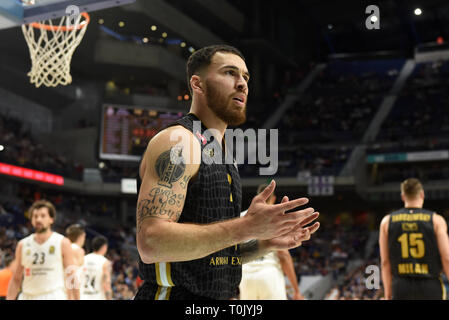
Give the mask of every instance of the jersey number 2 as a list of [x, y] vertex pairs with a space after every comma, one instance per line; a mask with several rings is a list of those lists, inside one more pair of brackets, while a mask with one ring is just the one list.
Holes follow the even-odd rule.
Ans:
[[95, 281], [96, 277], [94, 276], [90, 279], [89, 275], [86, 275], [86, 277], [85, 288], [88, 289], [89, 287], [89, 283], [91, 287], [91, 288], [95, 288]]
[[40, 252], [40, 257], [41, 257], [39, 261], [39, 253], [34, 253], [33, 256], [34, 257], [33, 264], [34, 265], [39, 263], [40, 264], [44, 264], [45, 262], [45, 254], [44, 252]]
[[414, 258], [422, 258], [425, 254], [425, 247], [423, 239], [423, 233], [404, 233], [397, 239], [401, 244], [401, 248], [402, 258], [405, 259], [409, 258], [409, 255]]

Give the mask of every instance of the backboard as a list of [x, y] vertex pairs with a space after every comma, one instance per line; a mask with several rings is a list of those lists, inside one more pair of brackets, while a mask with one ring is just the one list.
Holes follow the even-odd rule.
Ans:
[[81, 12], [89, 12], [127, 4], [135, 2], [137, 0], [0, 0], [0, 29], [4, 29], [13, 27], [17, 27], [21, 25], [39, 21], [59, 18], [67, 14], [66, 9], [70, 6], [77, 6]]

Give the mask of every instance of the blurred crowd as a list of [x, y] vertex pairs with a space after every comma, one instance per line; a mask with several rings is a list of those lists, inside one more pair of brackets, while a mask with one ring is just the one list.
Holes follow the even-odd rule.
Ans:
[[[446, 110], [449, 102], [449, 97], [447, 90], [449, 83], [449, 61], [435, 61], [433, 62], [418, 63], [407, 81], [391, 111], [382, 125], [375, 142], [367, 146], [367, 155], [373, 155], [395, 153], [436, 151], [447, 151], [449, 147], [449, 115]], [[371, 181], [375, 184], [379, 184], [387, 182], [396, 182], [411, 176], [417, 177], [423, 182], [449, 179], [449, 172], [447, 168], [446, 159], [430, 159], [434, 161], [404, 162], [399, 162], [392, 164], [385, 164], [377, 165]]]
[[65, 177], [80, 180], [82, 176], [83, 169], [83, 165], [72, 160], [54, 151], [49, 147], [37, 142], [32, 136], [30, 132], [22, 122], [16, 119], [0, 115], [0, 145], [2, 145], [0, 152], [0, 162], [14, 165], [64, 176]]
[[346, 271], [347, 264], [350, 260], [362, 258], [360, 256], [365, 250], [366, 243], [369, 233], [368, 226], [364, 224], [360, 225], [356, 224], [340, 224], [337, 219], [336, 223], [330, 224], [321, 224], [319, 233], [296, 249], [291, 251], [295, 266], [296, 273], [299, 279], [301, 276], [318, 275], [326, 276], [328, 274], [332, 274], [332, 278], [335, 280]]
[[449, 84], [449, 62], [437, 61], [417, 64], [413, 73], [407, 80], [407, 82], [386, 120], [383, 124], [377, 140], [380, 141], [400, 141], [406, 138], [406, 140], [427, 139], [449, 137], [449, 116], [446, 111], [446, 107], [449, 102], [449, 96], [447, 93], [447, 87]]
[[366, 284], [367, 278], [366, 268], [371, 265], [378, 266], [380, 265], [378, 259], [374, 259], [365, 262], [364, 264], [357, 268], [349, 274], [345, 275], [344, 280], [340, 285], [335, 286], [326, 294], [325, 299], [328, 300], [379, 300], [383, 298], [383, 287], [380, 281], [379, 287], [368, 288]]

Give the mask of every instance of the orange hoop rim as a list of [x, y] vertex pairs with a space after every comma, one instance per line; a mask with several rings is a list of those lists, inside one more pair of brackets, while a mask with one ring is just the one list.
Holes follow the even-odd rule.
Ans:
[[85, 19], [84, 21], [80, 22], [80, 23], [77, 28], [73, 27], [61, 26], [51, 26], [47, 24], [44, 24], [36, 22], [35, 22], [28, 24], [34, 28], [41, 29], [43, 29], [49, 31], [62, 31], [66, 32], [68, 31], [72, 31], [76, 29], [79, 30], [83, 28], [88, 25], [90, 21], [90, 17], [88, 13], [86, 12], [82, 12], [81, 14]]

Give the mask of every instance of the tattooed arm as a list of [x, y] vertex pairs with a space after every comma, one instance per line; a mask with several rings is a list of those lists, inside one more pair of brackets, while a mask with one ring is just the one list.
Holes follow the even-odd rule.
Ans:
[[[253, 239], [271, 239], [289, 232], [294, 238], [296, 227], [301, 221], [315, 215], [312, 208], [301, 210], [285, 215], [285, 211], [295, 208], [306, 203], [308, 199], [302, 198], [293, 200], [277, 205], [268, 205], [265, 200], [271, 195], [275, 188], [275, 182], [271, 183], [265, 190], [254, 198], [248, 212], [247, 216], [206, 225], [178, 222], [183, 209], [187, 191], [187, 186], [191, 178], [196, 176], [200, 166], [201, 156], [201, 148], [198, 141], [191, 132], [180, 126], [174, 126], [160, 132], [150, 142], [141, 165], [140, 175], [143, 180], [139, 192], [136, 216], [137, 222], [137, 247], [141, 258], [144, 263], [187, 261], [201, 258], [220, 250]], [[283, 245], [282, 241], [277, 241], [277, 245]]]
[[102, 281], [104, 294], [105, 294], [106, 300], [112, 300], [112, 296], [111, 277], [111, 266], [112, 268], [110, 261], [106, 261], [103, 265], [103, 277]]
[[[201, 148], [198, 141], [193, 136], [191, 132], [180, 126], [175, 126], [162, 131], [151, 140], [149, 144], [141, 166], [142, 185], [139, 192], [137, 208], [137, 246], [143, 262], [150, 263], [168, 261], [186, 261], [200, 258], [238, 243], [244, 233], [237, 221], [227, 221], [220, 223], [205, 225], [178, 223], [185, 202], [188, 184], [191, 178], [197, 174], [200, 164], [201, 156]], [[171, 137], [180, 138], [172, 141]], [[236, 234], [240, 229], [240, 235]]]

